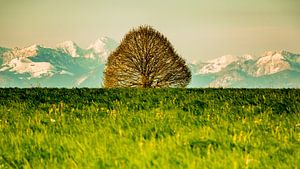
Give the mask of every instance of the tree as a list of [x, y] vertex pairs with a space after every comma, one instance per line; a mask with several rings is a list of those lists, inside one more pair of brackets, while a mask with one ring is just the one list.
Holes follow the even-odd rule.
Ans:
[[104, 74], [104, 87], [112, 88], [115, 87], [142, 87], [146, 88], [155, 87], [186, 87], [191, 79], [191, 73], [184, 60], [177, 54], [169, 41], [160, 33], [151, 27], [149, 26], [141, 26], [136, 29], [134, 29], [127, 33], [116, 50], [109, 55]]

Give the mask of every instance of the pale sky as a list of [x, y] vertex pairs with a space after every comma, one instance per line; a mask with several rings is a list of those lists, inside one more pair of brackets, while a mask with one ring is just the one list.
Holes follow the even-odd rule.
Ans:
[[235, 55], [250, 54], [260, 55], [265, 51], [282, 49], [296, 53], [300, 53], [300, 0], [179, 0], [149, 0], [145, 1], [139, 0], [0, 0], [0, 46], [5, 47], [25, 47], [35, 43], [51, 47], [60, 42], [67, 40], [71, 40], [85, 48], [98, 37], [107, 36], [112, 38], [119, 42], [122, 38], [130, 29], [143, 24], [151, 25], [166, 36], [180, 55], [190, 61], [194, 60], [203, 61], [229, 54]]

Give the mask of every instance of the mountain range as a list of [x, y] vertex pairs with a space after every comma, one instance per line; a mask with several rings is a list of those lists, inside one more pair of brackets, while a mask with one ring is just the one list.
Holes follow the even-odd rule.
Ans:
[[107, 58], [111, 51], [115, 49], [118, 45], [118, 43], [112, 39], [107, 37], [99, 38], [94, 42], [90, 44], [88, 48], [85, 49], [81, 48], [75, 43], [71, 41], [67, 41], [60, 43], [53, 48], [46, 47], [36, 44], [22, 49], [16, 48], [11, 49], [5, 48], [0, 48], [0, 87], [64, 87], [68, 88], [77, 87], [101, 87], [104, 66]]
[[269, 51], [260, 56], [254, 56], [250, 55], [238, 56], [226, 55], [207, 62], [203, 62], [196, 64], [191, 64], [193, 75], [191, 87], [196, 87], [200, 86], [203, 87], [248, 88], [300, 88], [300, 54], [296, 54], [286, 51], [282, 50], [280, 51]]
[[[90, 87], [97, 88], [102, 87], [102, 78], [106, 60], [109, 55], [119, 44], [112, 39], [107, 37], [103, 37], [90, 44], [88, 48], [82, 48], [72, 41], [66, 41], [58, 44], [51, 48], [36, 44], [23, 48], [0, 48], [0, 87], [63, 87], [67, 88], [78, 87]], [[300, 88], [300, 54], [296, 54], [283, 50], [281, 51], [269, 51], [260, 56], [247, 55], [241, 56], [225, 55], [209, 61], [188, 64], [192, 71], [192, 79], [191, 84], [187, 87], [210, 87], [253, 88]]]

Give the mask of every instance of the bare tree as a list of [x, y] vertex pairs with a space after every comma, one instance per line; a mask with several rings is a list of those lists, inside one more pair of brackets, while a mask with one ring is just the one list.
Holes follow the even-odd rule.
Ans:
[[142, 87], [146, 88], [153, 87], [186, 87], [191, 79], [191, 73], [184, 60], [177, 54], [169, 41], [160, 33], [151, 27], [149, 26], [141, 26], [136, 29], [131, 30], [130, 32], [126, 34], [118, 48], [109, 56], [104, 73], [104, 87], [112, 88], [113, 87]]

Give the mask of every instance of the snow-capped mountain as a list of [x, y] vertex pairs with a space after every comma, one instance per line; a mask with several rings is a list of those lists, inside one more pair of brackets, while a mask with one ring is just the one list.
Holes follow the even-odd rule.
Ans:
[[288, 56], [285, 56], [285, 51], [276, 52], [268, 51], [270, 52], [266, 52], [262, 57], [257, 60], [256, 65], [257, 68], [254, 74], [254, 76], [260, 77], [258, 76], [260, 76], [272, 74], [289, 69], [291, 69], [291, 66], [287, 60], [288, 58], [289, 60]]
[[93, 53], [88, 56], [92, 57], [96, 56], [100, 56], [102, 57], [101, 59], [102, 61], [106, 61], [107, 58], [112, 50], [113, 49], [117, 48], [118, 44], [117, 42], [112, 39], [108, 37], [104, 37], [96, 39], [96, 41], [90, 44], [88, 48], [87, 48], [90, 53]]
[[73, 57], [80, 57], [81, 52], [82, 54], [82, 50], [75, 42], [68, 40], [70, 41], [65, 41], [56, 45], [57, 47], [57, 49], [61, 50], [61, 51], [69, 54]]
[[32, 57], [33, 58], [38, 55], [38, 54], [43, 47], [40, 46], [35, 44], [25, 48], [21, 49], [16, 48], [11, 50], [8, 49], [6, 52], [2, 53], [2, 58], [3, 62], [0, 68], [0, 72], [3, 72], [7, 71], [14, 72], [17, 74], [22, 74], [26, 73], [30, 75], [29, 79], [30, 78], [38, 78], [42, 76], [43, 75], [52, 76], [52, 71], [54, 67], [48, 62], [36, 62], [32, 61]]
[[[55, 48], [51, 48], [35, 44], [24, 48], [0, 48], [0, 87], [94, 87], [101, 87], [103, 72], [108, 55], [117, 47], [118, 43], [108, 37], [103, 38], [99, 38], [86, 48], [82, 48], [72, 41], [67, 41], [57, 44]], [[209, 61], [189, 64], [192, 71], [192, 81], [189, 87], [214, 87], [273, 88], [300, 88], [300, 54], [296, 54], [285, 51], [270, 51], [258, 56], [247, 55], [241, 56], [226, 55]]]
[[71, 41], [67, 41], [60, 43], [56, 46], [56, 49], [69, 54], [73, 57], [81, 57], [99, 60], [99, 61], [104, 62], [105, 62], [110, 53], [113, 49], [117, 48], [118, 44], [117, 42], [110, 38], [106, 37], [96, 39], [93, 43], [91, 43], [87, 49], [83, 49], [81, 48], [75, 43]]
[[206, 65], [201, 68], [198, 72], [200, 74], [216, 73], [222, 70], [232, 63], [239, 61], [244, 61], [251, 60], [254, 58], [250, 55], [245, 55], [241, 57], [230, 55], [225, 55], [223, 56], [222, 56], [213, 60], [208, 61]]
[[[30, 87], [34, 86], [47, 87], [101, 87], [103, 69], [104, 69], [105, 60], [110, 53], [117, 47], [116, 42], [108, 38], [100, 38], [95, 42], [91, 44], [97, 44], [92, 46], [95, 48], [90, 48], [85, 49], [81, 48], [75, 43], [71, 41], [67, 41], [60, 43], [54, 48], [50, 48], [35, 44], [21, 49], [17, 48], [10, 49], [6, 48], [0, 48], [0, 87]], [[98, 46], [101, 42], [101, 48]]]
[[194, 71], [191, 87], [239, 87], [254, 88], [258, 87], [269, 88], [300, 88], [300, 54], [294, 54], [283, 50], [272, 52], [274, 51], [265, 52], [262, 56], [256, 57], [250, 55], [238, 56], [226, 55], [219, 58], [192, 66]]

